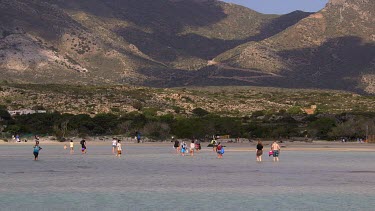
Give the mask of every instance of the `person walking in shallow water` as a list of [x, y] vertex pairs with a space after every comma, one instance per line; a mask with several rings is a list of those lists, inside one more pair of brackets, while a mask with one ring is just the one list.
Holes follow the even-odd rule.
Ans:
[[262, 160], [263, 149], [263, 145], [261, 141], [258, 141], [258, 143], [256, 147], [256, 160], [257, 162], [261, 162]]
[[73, 154], [74, 152], [74, 144], [73, 140], [70, 140], [70, 153]]
[[38, 160], [39, 151], [42, 149], [39, 145], [39, 141], [36, 141], [36, 143], [33, 148], [35, 149], [33, 151], [34, 157], [35, 162], [37, 160]]
[[112, 153], [115, 154], [116, 152], [115, 153], [117, 146], [117, 139], [115, 138], [113, 138], [112, 143]]
[[187, 151], [187, 144], [183, 141], [181, 145], [181, 155], [184, 156], [185, 156], [185, 154]]
[[275, 140], [271, 146], [271, 150], [273, 153], [273, 160], [274, 162], [278, 162], [279, 160], [280, 147], [278, 143], [277, 143]]
[[223, 158], [224, 150], [223, 145], [222, 147], [221, 142], [218, 142], [217, 149], [217, 154], [219, 159], [222, 159]]
[[86, 143], [85, 139], [82, 139], [80, 143], [82, 148], [82, 150], [81, 148], [82, 154], [86, 154], [87, 146], [86, 148]]
[[173, 146], [176, 151], [177, 155], [180, 151], [180, 144], [178, 140], [175, 140], [174, 142], [174, 146]]
[[190, 144], [190, 150], [189, 148], [190, 156], [194, 156], [195, 144], [193, 139]]
[[119, 157], [121, 157], [122, 151], [122, 149], [121, 140], [117, 140], [117, 152], [116, 156]]

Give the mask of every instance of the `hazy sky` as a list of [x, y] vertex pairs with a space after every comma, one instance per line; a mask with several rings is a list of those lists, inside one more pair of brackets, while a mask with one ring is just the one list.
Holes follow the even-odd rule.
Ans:
[[308, 12], [315, 12], [323, 8], [328, 1], [329, 0], [223, 0], [221, 1], [229, 2], [245, 6], [262, 13], [271, 14], [285, 14], [297, 10], [302, 10]]

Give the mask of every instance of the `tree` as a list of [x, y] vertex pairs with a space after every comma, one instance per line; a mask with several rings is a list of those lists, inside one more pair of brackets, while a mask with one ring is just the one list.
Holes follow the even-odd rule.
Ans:
[[326, 117], [323, 117], [319, 119], [310, 123], [309, 126], [309, 134], [312, 136], [318, 137], [323, 139], [328, 138], [328, 133], [335, 127], [336, 123], [334, 119]]
[[68, 126], [69, 120], [65, 120], [67, 121], [64, 121], [60, 124], [58, 124], [54, 125], [53, 129], [54, 129], [55, 134], [58, 139], [62, 139], [66, 137], [68, 130]]
[[122, 122], [118, 124], [116, 132], [118, 134], [125, 134], [129, 132], [130, 132], [132, 122], [131, 120], [127, 120], [129, 121]]
[[0, 109], [0, 121], [3, 120], [5, 120], [6, 121], [11, 119], [11, 116], [8, 111], [4, 109]]
[[119, 123], [118, 118], [116, 115], [112, 114], [97, 114], [93, 119], [94, 124], [95, 122], [95, 126], [94, 130], [96, 134], [101, 134], [110, 133], [117, 125]]
[[159, 122], [149, 122], [144, 126], [143, 131], [145, 135], [155, 139], [158, 139], [163, 140], [169, 137], [170, 135], [170, 128], [168, 124]]

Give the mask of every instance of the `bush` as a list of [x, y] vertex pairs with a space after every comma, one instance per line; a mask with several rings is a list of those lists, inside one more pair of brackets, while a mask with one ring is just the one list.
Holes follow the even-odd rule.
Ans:
[[201, 108], [196, 108], [192, 110], [192, 113], [197, 116], [200, 117], [201, 117], [205, 116], [209, 114], [209, 112]]
[[143, 104], [139, 101], [136, 101], [132, 104], [133, 108], [134, 108], [138, 110], [139, 111], [143, 108]]
[[0, 119], [6, 120], [6, 121], [11, 119], [11, 116], [8, 111], [4, 109], [0, 109]]
[[295, 115], [303, 114], [304, 113], [301, 109], [301, 107], [297, 106], [293, 106], [291, 107], [286, 111], [290, 114]]
[[143, 131], [145, 135], [151, 138], [161, 140], [167, 139], [170, 135], [170, 129], [169, 125], [165, 123], [155, 122], [151, 122], [149, 123], [148, 123], [144, 126]]
[[336, 123], [334, 119], [326, 117], [323, 117], [309, 124], [309, 133], [311, 136], [320, 138], [325, 139], [329, 137], [328, 134], [336, 125]]

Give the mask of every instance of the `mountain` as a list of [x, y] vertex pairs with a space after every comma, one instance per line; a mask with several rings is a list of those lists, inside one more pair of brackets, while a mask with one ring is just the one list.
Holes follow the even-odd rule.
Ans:
[[273, 15], [264, 15], [244, 7], [213, 0], [89, 0], [1, 0], [0, 5], [0, 70], [2, 79], [15, 82], [52, 83], [115, 84], [122, 83], [155, 86], [170, 86], [184, 84], [205, 72], [209, 60], [226, 51], [249, 41], [259, 41], [274, 35], [286, 29], [308, 15], [302, 12], [283, 16]]
[[316, 13], [308, 13], [297, 11], [284, 15], [264, 15], [244, 7], [215, 0], [20, 0], [0, 0], [0, 79], [18, 83], [103, 84], [128, 84], [158, 87], [195, 86], [256, 86], [298, 88], [317, 88], [356, 91], [362, 93], [375, 93], [375, 53], [374, 0], [331, 0], [324, 9]]
[[303, 19], [296, 24], [273, 36], [258, 42], [249, 42], [228, 51], [218, 56], [215, 61], [223, 66], [251, 71], [257, 71], [268, 76], [257, 80], [253, 84], [261, 85], [283, 87], [312, 88], [320, 88], [337, 89], [371, 93], [375, 93], [375, 19], [374, 15], [375, 7], [375, 1], [369, 0], [331, 0], [324, 9]]

